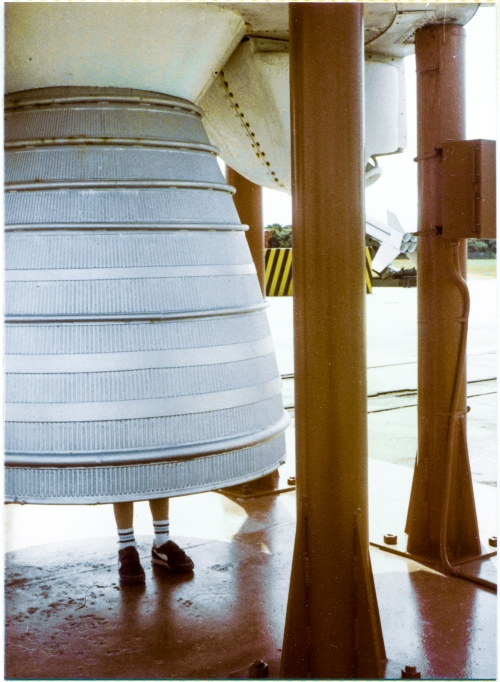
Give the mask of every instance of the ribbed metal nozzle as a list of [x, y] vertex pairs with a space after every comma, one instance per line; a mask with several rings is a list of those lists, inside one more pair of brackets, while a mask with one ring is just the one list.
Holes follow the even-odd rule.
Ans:
[[184, 494], [243, 482], [275, 470], [285, 456], [284, 431], [288, 421], [282, 406], [279, 375], [257, 276], [232, 197], [202, 125], [200, 110], [188, 102], [156, 93], [120, 89], [64, 87], [20, 92], [6, 97], [6, 397], [7, 501], [50, 503], [110, 502]]

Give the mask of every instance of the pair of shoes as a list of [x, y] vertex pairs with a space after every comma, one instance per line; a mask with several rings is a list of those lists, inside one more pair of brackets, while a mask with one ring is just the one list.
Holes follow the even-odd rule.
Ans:
[[157, 548], [153, 543], [152, 552], [152, 563], [163, 566], [174, 573], [188, 573], [194, 570], [194, 563], [178, 545], [170, 540]]
[[[180, 574], [192, 572], [194, 568], [194, 563], [178, 545], [172, 541], [169, 541], [158, 548], [153, 543], [152, 552], [152, 563], [162, 566], [174, 573]], [[119, 561], [119, 573], [120, 583], [130, 585], [137, 585], [145, 583], [145, 574], [141, 564], [136, 547], [130, 546], [118, 551]]]
[[119, 573], [120, 583], [131, 585], [145, 584], [145, 574], [141, 564], [136, 547], [130, 546], [118, 551], [119, 563]]

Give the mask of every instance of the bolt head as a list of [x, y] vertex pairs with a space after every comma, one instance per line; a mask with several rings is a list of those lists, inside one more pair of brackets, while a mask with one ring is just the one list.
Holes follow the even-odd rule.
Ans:
[[384, 537], [384, 543], [390, 545], [396, 545], [398, 541], [398, 537], [397, 535], [389, 534], [385, 534]]
[[258, 659], [253, 662], [249, 668], [249, 678], [268, 678], [268, 666], [265, 662], [260, 659]]
[[294, 476], [290, 476], [289, 478], [288, 476], [287, 483], [289, 485], [296, 485], [296, 477]]
[[488, 541], [489, 545], [493, 547], [497, 547], [497, 536], [491, 536]]
[[421, 673], [417, 671], [417, 670], [416, 666], [414, 666], [406, 665], [404, 670], [401, 670], [401, 678], [404, 679], [420, 679], [421, 677]]

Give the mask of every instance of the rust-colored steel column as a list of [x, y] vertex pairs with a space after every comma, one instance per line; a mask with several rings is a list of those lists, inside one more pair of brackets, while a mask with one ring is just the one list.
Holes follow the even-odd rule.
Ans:
[[356, 3], [290, 3], [290, 66], [292, 130], [292, 161], [295, 375], [295, 401], [298, 520], [282, 656], [281, 676], [287, 678], [352, 678], [381, 676], [385, 656], [368, 546], [366, 345], [365, 323], [364, 147], [363, 142], [363, 6]]
[[415, 40], [417, 69], [418, 123], [419, 240], [418, 259], [418, 452], [406, 529], [409, 535], [408, 552], [440, 561], [441, 519], [446, 491], [446, 473], [448, 457], [453, 457], [447, 532], [448, 557], [455, 560], [481, 554], [466, 440], [466, 387], [465, 372], [461, 380], [458, 409], [462, 414], [452, 450], [448, 452], [453, 391], [456, 378], [464, 311], [463, 293], [456, 275], [454, 252], [458, 252], [458, 259], [462, 276], [466, 274], [466, 239], [454, 243], [439, 236], [441, 226], [442, 166], [440, 148], [446, 140], [462, 140], [465, 136], [465, 95], [464, 82], [465, 34], [462, 26], [449, 24], [428, 26], [417, 31]]
[[262, 206], [262, 187], [250, 181], [246, 178], [230, 167], [226, 165], [226, 178], [228, 183], [236, 188], [236, 192], [233, 197], [239, 217], [242, 223], [248, 225], [249, 229], [246, 233], [247, 240], [256, 269], [259, 282], [265, 298], [265, 275], [264, 252], [264, 236]]

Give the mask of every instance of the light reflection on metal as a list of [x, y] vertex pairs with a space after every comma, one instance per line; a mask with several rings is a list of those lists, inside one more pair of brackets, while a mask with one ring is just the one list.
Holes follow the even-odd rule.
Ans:
[[[291, 82], [294, 250], [294, 317], [297, 528], [283, 643], [280, 676], [286, 679], [367, 679], [383, 677], [385, 652], [368, 546], [367, 432], [366, 410], [365, 261], [363, 157], [363, 8], [357, 3], [296, 3], [290, 3], [290, 66]], [[336, 111], [336, 126], [331, 127], [323, 111]]]
[[255, 268], [232, 199], [233, 188], [226, 184], [201, 122], [200, 110], [188, 102], [156, 93], [110, 88], [49, 88], [7, 95], [6, 217], [7, 227], [6, 258], [6, 500], [42, 503], [98, 503], [179, 495], [242, 483], [274, 471], [285, 458], [284, 430], [288, 422], [280, 396], [280, 379]]

